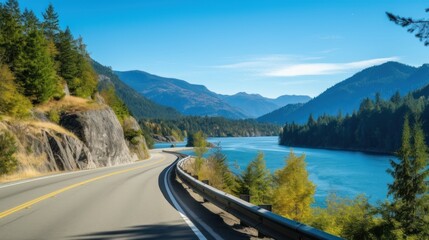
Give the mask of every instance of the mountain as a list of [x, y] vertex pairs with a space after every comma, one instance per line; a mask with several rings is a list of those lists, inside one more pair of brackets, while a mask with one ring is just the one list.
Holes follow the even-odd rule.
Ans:
[[305, 104], [301, 103], [297, 103], [295, 104], [289, 104], [285, 106], [273, 111], [258, 118], [257, 119], [258, 122], [271, 123], [280, 124], [284, 124], [287, 117], [287, 116], [303, 106]]
[[284, 95], [274, 99], [264, 97], [258, 94], [250, 94], [243, 92], [241, 92], [234, 95], [220, 95], [223, 100], [230, 105], [239, 109], [245, 114], [250, 117], [255, 118], [263, 115], [273, 111], [288, 104], [300, 103], [304, 103], [312, 99], [308, 96]]
[[280, 107], [286, 106], [286, 105], [290, 104], [305, 103], [311, 100], [311, 97], [304, 95], [282, 95], [275, 99], [268, 99], [271, 101], [275, 103]]
[[99, 82], [99, 90], [106, 88], [112, 83], [119, 98], [122, 99], [127, 107], [131, 112], [137, 119], [146, 118], [175, 119], [181, 116], [181, 114], [173, 108], [164, 106], [157, 104], [140, 94], [132, 88], [122, 82], [114, 72], [108, 67], [104, 66], [97, 62], [93, 60], [92, 64], [100, 79]]
[[221, 116], [233, 119], [240, 119], [248, 117], [237, 109], [224, 102], [217, 94], [208, 90], [205, 86], [192, 84], [182, 80], [157, 76], [141, 71], [115, 71], [121, 80], [141, 94], [153, 101], [159, 104], [172, 107], [185, 115], [208, 116]]
[[365, 69], [360, 72], [328, 89], [318, 96], [294, 111], [286, 115], [282, 122], [293, 122], [302, 123], [306, 122], [312, 113], [315, 118], [324, 114], [335, 115], [341, 112], [343, 114], [351, 113], [359, 108], [361, 101], [367, 97], [374, 98], [376, 93], [380, 93], [380, 97], [384, 99], [390, 98], [394, 94], [398, 92], [403, 95], [429, 84], [429, 65], [423, 65], [417, 68], [396, 62], [388, 62], [383, 64]]

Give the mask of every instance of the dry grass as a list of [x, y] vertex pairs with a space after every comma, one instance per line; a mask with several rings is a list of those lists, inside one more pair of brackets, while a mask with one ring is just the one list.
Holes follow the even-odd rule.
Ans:
[[12, 126], [19, 126], [20, 129], [25, 129], [25, 131], [28, 131], [35, 134], [40, 133], [41, 128], [42, 129], [46, 130], [56, 132], [67, 135], [71, 137], [77, 138], [73, 133], [62, 127], [61, 126], [54, 123], [49, 122], [45, 122], [34, 120], [19, 120], [8, 117], [4, 117], [2, 122], [1, 120], [0, 123], [0, 129], [8, 129], [6, 125], [3, 123], [5, 123]]
[[62, 127], [54, 123], [49, 122], [33, 121], [24, 121], [26, 122], [22, 122], [22, 123], [35, 128], [34, 130], [38, 131], [41, 129], [50, 130], [63, 134], [67, 135], [71, 137], [77, 138], [73, 133]]
[[53, 100], [49, 102], [36, 106], [35, 109], [36, 111], [40, 111], [45, 113], [50, 111], [53, 110], [69, 112], [86, 111], [91, 110], [95, 110], [104, 108], [105, 106], [102, 105], [97, 103], [92, 100], [90, 100], [73, 96], [65, 96], [65, 97], [58, 101]]
[[44, 169], [45, 164], [47, 160], [45, 155], [36, 156], [32, 154], [17, 153], [16, 158], [18, 159], [19, 165], [17, 172], [7, 175], [0, 176], [0, 182], [6, 182], [19, 180], [41, 176], [54, 174], [58, 172], [53, 172], [43, 171], [39, 169]]

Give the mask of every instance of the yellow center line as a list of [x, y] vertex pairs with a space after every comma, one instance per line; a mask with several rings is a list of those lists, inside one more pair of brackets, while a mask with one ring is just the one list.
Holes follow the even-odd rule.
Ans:
[[20, 205], [0, 213], [0, 219], [19, 211], [29, 207], [37, 203], [57, 195], [64, 192], [75, 188], [98, 180], [112, 176], [120, 174], [139, 169], [151, 166], [161, 162], [166, 159], [162, 155], [162, 159], [147, 165], [143, 166], [136, 167], [123, 170], [114, 172], [100, 176], [80, 182], [63, 188], [39, 197], [24, 203]]

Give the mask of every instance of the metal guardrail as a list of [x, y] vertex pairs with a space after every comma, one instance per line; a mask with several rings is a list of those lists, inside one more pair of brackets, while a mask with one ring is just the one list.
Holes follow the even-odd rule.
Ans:
[[183, 163], [191, 157], [189, 156], [175, 152], [168, 152], [179, 156], [179, 160], [176, 167], [176, 173], [179, 178], [205, 199], [238, 218], [243, 223], [258, 230], [258, 232], [266, 236], [278, 239], [305, 240], [318, 240], [322, 239], [329, 240], [337, 240], [341, 238], [306, 225], [283, 217], [266, 210], [260, 207], [247, 202], [232, 195], [226, 193], [197, 180], [183, 170]]

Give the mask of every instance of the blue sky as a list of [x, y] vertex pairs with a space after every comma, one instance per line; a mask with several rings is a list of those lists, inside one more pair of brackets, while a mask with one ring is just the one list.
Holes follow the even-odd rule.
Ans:
[[101, 63], [112, 67], [117, 70], [141, 70], [162, 76], [179, 78], [192, 83], [203, 84], [213, 91], [225, 94], [232, 94], [242, 91], [273, 97], [285, 94], [306, 94], [314, 97], [338, 82], [367, 67], [392, 60], [415, 66], [419, 66], [428, 62], [429, 49], [405, 30], [388, 21], [385, 12], [389, 11], [400, 15], [421, 18], [428, 16], [423, 10], [429, 6], [425, 0], [333, 0], [329, 1], [287, 0], [237, 0], [189, 1], [169, 0], [123, 0], [119, 1], [83, 0], [20, 0], [21, 8], [28, 8], [33, 10], [40, 16], [49, 3], [53, 3], [56, 10], [60, 15], [61, 26], [69, 26], [75, 36], [82, 35], [92, 57]]

